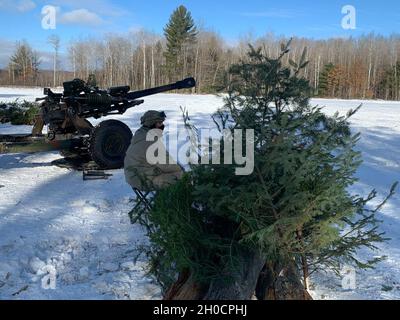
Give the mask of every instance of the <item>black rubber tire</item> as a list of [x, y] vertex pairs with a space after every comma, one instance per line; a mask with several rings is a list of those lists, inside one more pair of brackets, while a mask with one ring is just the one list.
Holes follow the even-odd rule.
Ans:
[[132, 133], [129, 127], [125, 124], [116, 120], [107, 120], [102, 122], [94, 128], [90, 140], [90, 144], [89, 151], [92, 158], [99, 166], [105, 169], [118, 169], [123, 167], [125, 155], [132, 138]]

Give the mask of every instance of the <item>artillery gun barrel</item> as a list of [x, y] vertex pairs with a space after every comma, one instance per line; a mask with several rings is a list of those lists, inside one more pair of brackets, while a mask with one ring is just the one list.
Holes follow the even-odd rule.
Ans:
[[182, 80], [175, 83], [162, 86], [148, 89], [139, 91], [129, 92], [126, 96], [127, 99], [132, 100], [155, 94], [173, 90], [194, 88], [193, 87], [197, 84], [194, 78], [189, 78]]
[[[196, 82], [194, 78], [188, 78], [177, 82], [162, 86], [139, 91], [133, 91], [118, 95], [102, 94], [89, 94], [85, 96], [79, 96], [77, 97], [73, 96], [65, 98], [63, 100], [74, 101], [78, 101], [82, 102], [77, 113], [80, 117], [86, 118], [91, 117], [99, 118], [99, 117], [111, 114], [116, 110], [116, 114], [123, 114], [127, 109], [145, 102], [138, 99], [140, 98], [168, 91], [180, 89], [191, 88], [195, 86]], [[116, 88], [111, 88], [108, 90], [115, 89]], [[129, 91], [129, 87], [127, 87]]]

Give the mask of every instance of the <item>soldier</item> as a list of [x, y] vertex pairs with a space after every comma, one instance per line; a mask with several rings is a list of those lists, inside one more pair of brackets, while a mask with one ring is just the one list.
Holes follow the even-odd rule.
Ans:
[[182, 177], [184, 171], [178, 164], [174, 164], [173, 160], [165, 149], [163, 143], [158, 144], [159, 147], [158, 152], [165, 153], [168, 164], [150, 164], [146, 156], [147, 150], [155, 141], [146, 141], [146, 137], [150, 130], [158, 139], [162, 139], [162, 135], [164, 128], [164, 123], [166, 116], [164, 112], [149, 110], [141, 118], [142, 127], [135, 132], [130, 145], [126, 153], [124, 164], [125, 179], [132, 187], [144, 191], [152, 191], [172, 184]]

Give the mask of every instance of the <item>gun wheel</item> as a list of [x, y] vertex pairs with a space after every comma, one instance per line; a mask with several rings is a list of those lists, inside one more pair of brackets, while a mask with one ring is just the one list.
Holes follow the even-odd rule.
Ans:
[[97, 126], [95, 127], [91, 136], [89, 149], [92, 159], [101, 167], [105, 169], [115, 169], [122, 168], [124, 164], [124, 160], [126, 152], [130, 144], [132, 137], [132, 133], [128, 126], [121, 122], [116, 120], [108, 120], [102, 122]]

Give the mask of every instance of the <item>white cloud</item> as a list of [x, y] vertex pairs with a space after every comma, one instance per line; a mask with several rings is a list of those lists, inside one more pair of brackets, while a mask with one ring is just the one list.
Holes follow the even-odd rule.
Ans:
[[60, 23], [67, 24], [85, 25], [88, 26], [97, 26], [103, 24], [105, 21], [98, 15], [97, 14], [86, 9], [78, 9], [62, 14], [60, 19], [59, 20]]
[[81, 8], [90, 8], [91, 11], [96, 13], [102, 16], [120, 16], [125, 15], [130, 12], [124, 8], [122, 8], [111, 1], [107, 0], [52, 0], [52, 4], [60, 6], [69, 10], [73, 10]]
[[36, 4], [34, 1], [30, 0], [21, 0], [17, 1], [7, 0], [0, 0], [0, 9], [2, 10], [13, 11], [17, 11], [22, 13], [30, 11], [36, 8]]
[[22, 0], [18, 2], [17, 3], [17, 7], [16, 7], [19, 12], [27, 12], [33, 10], [36, 6], [36, 5], [33, 1], [29, 0]]

